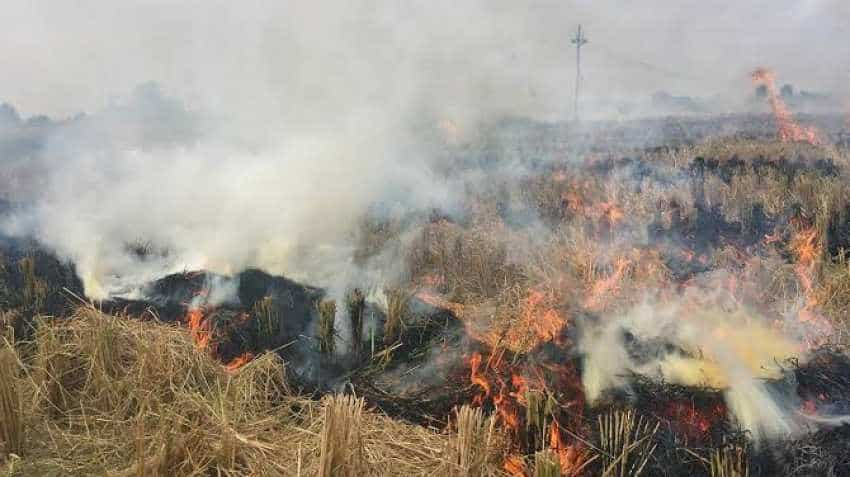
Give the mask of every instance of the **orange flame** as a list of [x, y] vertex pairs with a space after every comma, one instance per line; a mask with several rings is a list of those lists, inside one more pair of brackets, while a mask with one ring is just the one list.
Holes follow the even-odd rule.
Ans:
[[[207, 350], [213, 357], [217, 357], [217, 347], [215, 342], [213, 342], [213, 335], [210, 322], [206, 319], [204, 308], [200, 306], [190, 305], [186, 313], [185, 320], [193, 341], [198, 348], [202, 350]], [[246, 352], [224, 364], [225, 370], [232, 372], [240, 368], [253, 359], [253, 354]], [[246, 313], [239, 317], [242, 322], [247, 321], [251, 317]], [[203, 296], [207, 294], [209, 290], [201, 290], [196, 296]]]
[[500, 385], [499, 394], [493, 398], [493, 403], [496, 409], [498, 415], [501, 419], [504, 425], [513, 432], [518, 432], [520, 427], [520, 419], [518, 410], [514, 405], [512, 399], [508, 399], [511, 393], [506, 391], [505, 383], [499, 378]]
[[476, 397], [476, 404], [480, 404], [485, 399], [491, 395], [491, 387], [489, 381], [479, 374], [479, 369], [481, 364], [482, 356], [480, 353], [476, 352], [471, 355], [470, 362], [471, 371], [470, 374], [470, 381], [475, 384], [481, 387], [483, 391], [483, 394]]
[[818, 303], [813, 293], [814, 285], [814, 276], [817, 258], [820, 253], [820, 247], [816, 242], [818, 237], [816, 229], [813, 227], [796, 233], [792, 241], [791, 245], [798, 257], [795, 271], [801, 283], [806, 300], [806, 307], [812, 307]]
[[[819, 312], [819, 302], [815, 285], [819, 259], [822, 249], [816, 227], [811, 226], [795, 232], [790, 245], [797, 256], [797, 262], [794, 269], [800, 283], [804, 300], [803, 306], [798, 313], [798, 320], [811, 326], [813, 330], [822, 335], [829, 335], [832, 331], [832, 326], [826, 317]], [[821, 341], [820, 337], [814, 341]], [[818, 343], [812, 342], [812, 346]]]
[[519, 319], [508, 329], [503, 338], [503, 344], [513, 350], [517, 350], [535, 346], [541, 343], [554, 341], [558, 340], [568, 320], [553, 308], [554, 297], [550, 294], [531, 289], [520, 305]]
[[567, 476], [578, 475], [587, 463], [587, 454], [580, 449], [577, 445], [569, 445], [562, 440], [561, 433], [558, 424], [553, 422], [550, 427], [550, 448], [558, 457], [560, 465], [561, 474]]
[[724, 421], [726, 414], [726, 407], [720, 403], [703, 408], [697, 407], [693, 402], [675, 401], [671, 401], [664, 411], [665, 416], [674, 423], [678, 431], [692, 438], [699, 438], [703, 437], [718, 423]]
[[818, 145], [823, 143], [820, 133], [814, 128], [809, 126], [800, 126], [793, 118], [793, 116], [785, 103], [777, 91], [775, 81], [775, 76], [773, 72], [764, 68], [758, 68], [752, 74], [752, 80], [755, 85], [764, 85], [767, 91], [768, 100], [777, 123], [778, 137], [781, 142], [802, 142], [814, 145]]
[[506, 473], [514, 477], [524, 477], [528, 476], [525, 462], [522, 456], [518, 455], [509, 455], [505, 460], [503, 464], [503, 468]]
[[194, 342], [201, 349], [206, 349], [210, 342], [211, 336], [203, 311], [199, 308], [192, 308], [187, 311], [186, 319], [187, 325]]
[[464, 315], [464, 308], [463, 304], [452, 302], [428, 290], [421, 290], [416, 293], [416, 298], [427, 304], [438, 308], [442, 308], [449, 311], [458, 318], [462, 319]]
[[238, 356], [230, 361], [224, 365], [226, 371], [230, 372], [234, 372], [252, 360], [254, 357], [252, 353], [247, 352]]

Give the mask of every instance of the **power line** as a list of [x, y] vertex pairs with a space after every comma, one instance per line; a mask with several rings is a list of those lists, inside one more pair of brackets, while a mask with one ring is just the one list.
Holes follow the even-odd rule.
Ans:
[[582, 33], [582, 28], [579, 24], [576, 36], [570, 41], [576, 45], [576, 77], [575, 86], [574, 109], [575, 120], [579, 120], [579, 103], [580, 81], [580, 55], [581, 47], [589, 42]]

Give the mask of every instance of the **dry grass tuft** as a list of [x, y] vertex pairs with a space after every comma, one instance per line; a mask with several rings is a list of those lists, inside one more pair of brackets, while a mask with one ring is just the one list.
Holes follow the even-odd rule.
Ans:
[[824, 310], [830, 316], [843, 325], [838, 331], [846, 334], [850, 312], [850, 261], [843, 251], [838, 257], [824, 264], [822, 277], [816, 290], [817, 300]]
[[720, 449], [716, 449], [712, 452], [710, 460], [710, 473], [711, 477], [745, 477], [749, 476], [746, 454], [743, 448], [736, 446], [732, 447], [726, 446]]
[[323, 418], [324, 420], [321, 435], [321, 455], [318, 475], [325, 477], [339, 476], [345, 477], [361, 475], [364, 471], [363, 458], [363, 444], [361, 436], [362, 415], [365, 404], [364, 399], [351, 396], [336, 395], [326, 398], [324, 402]]
[[484, 475], [488, 464], [488, 459], [492, 454], [494, 443], [495, 419], [491, 417], [485, 417], [482, 410], [464, 405], [457, 412], [457, 434], [450, 440], [447, 455], [450, 465], [450, 474], [457, 476], [473, 476]]
[[275, 340], [280, 331], [281, 314], [274, 305], [274, 299], [270, 296], [266, 296], [262, 299], [257, 301], [253, 306], [251, 314], [254, 318], [256, 325], [258, 345], [262, 348], [271, 348], [276, 344]]
[[[22, 456], [14, 462], [14, 475], [108, 475], [115, 476], [264, 475], [328, 475], [326, 469], [336, 475], [358, 475], [375, 468], [396, 475], [445, 474], [448, 436], [365, 410], [361, 401], [343, 397], [329, 399], [324, 408], [319, 403], [292, 394], [279, 355], [265, 353], [233, 373], [227, 371], [206, 353], [196, 348], [188, 332], [181, 327], [105, 315], [87, 306], [68, 318], [60, 320], [38, 319], [34, 342], [18, 345], [20, 360], [0, 369], [2, 433], [23, 437], [19, 423], [26, 423], [27, 440], [14, 440], [14, 450]], [[2, 353], [4, 363], [11, 350]], [[11, 396], [21, 396], [17, 404]]]
[[387, 305], [383, 339], [385, 345], [389, 346], [393, 344], [398, 340], [404, 324], [404, 318], [407, 312], [409, 302], [411, 295], [407, 292], [403, 290], [394, 288], [385, 291]]
[[562, 476], [559, 456], [556, 453], [549, 450], [544, 450], [536, 453], [534, 457], [534, 477], [558, 477]]
[[69, 407], [70, 395], [66, 387], [69, 383], [72, 372], [72, 367], [79, 369], [80, 365], [76, 360], [71, 351], [67, 349], [63, 342], [63, 329], [56, 327], [50, 326], [46, 319], [40, 317], [36, 319], [35, 352], [32, 360], [33, 374], [33, 381], [36, 391], [33, 404], [44, 410], [53, 416], [59, 416]]
[[603, 476], [612, 477], [639, 476], [656, 448], [654, 438], [661, 424], [657, 423], [653, 426], [641, 416], [637, 417], [633, 410], [623, 411], [618, 410], [604, 415], [600, 415], [598, 419], [600, 438], [600, 444], [603, 467]]
[[47, 285], [43, 280], [37, 277], [35, 267], [35, 259], [29, 256], [20, 259], [18, 263], [18, 267], [24, 281], [24, 285], [22, 291], [23, 305], [32, 310], [36, 310], [42, 307], [47, 296]]
[[334, 325], [336, 313], [336, 303], [332, 300], [323, 300], [316, 305], [319, 312], [318, 331], [318, 341], [319, 351], [328, 354], [333, 354], [335, 347], [335, 330]]
[[17, 376], [18, 362], [15, 350], [3, 343], [0, 343], [0, 457], [14, 455], [21, 455], [24, 450], [25, 433], [23, 411], [19, 381]]
[[530, 390], [525, 393], [526, 407], [526, 421], [525, 419], [526, 432], [530, 444], [533, 448], [540, 449], [544, 448], [546, 444], [549, 431], [549, 425], [553, 420], [553, 412], [557, 406], [557, 402], [547, 391]]
[[348, 294], [347, 309], [350, 322], [351, 332], [351, 350], [356, 355], [360, 355], [363, 348], [363, 322], [365, 307], [365, 295], [359, 289], [355, 289]]

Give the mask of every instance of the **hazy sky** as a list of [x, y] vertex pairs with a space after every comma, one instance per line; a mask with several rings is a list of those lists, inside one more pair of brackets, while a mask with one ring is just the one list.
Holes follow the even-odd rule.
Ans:
[[648, 94], [663, 88], [677, 94], [738, 96], [748, 92], [747, 73], [760, 64], [776, 69], [780, 82], [791, 82], [805, 89], [830, 90], [847, 97], [850, 84], [850, 3], [845, 0], [720, 0], [607, 1], [575, 0], [525, 2], [512, 0], [361, 1], [357, 2], [296, 0], [280, 2], [197, 0], [5, 0], [2, 6], [4, 25], [0, 32], [0, 99], [13, 103], [25, 114], [63, 115], [95, 110], [144, 81], [155, 80], [193, 106], [267, 118], [284, 111], [291, 118], [311, 115], [313, 110], [378, 108], [403, 109], [413, 105], [440, 103], [444, 109], [482, 108], [552, 116], [568, 113], [573, 84], [575, 56], [568, 40], [579, 22], [583, 24], [591, 41], [583, 51], [585, 89], [590, 96], [618, 95], [628, 97]]

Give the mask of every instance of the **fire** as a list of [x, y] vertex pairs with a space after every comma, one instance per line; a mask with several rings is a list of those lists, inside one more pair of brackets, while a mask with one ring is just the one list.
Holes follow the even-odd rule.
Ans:
[[224, 365], [225, 369], [230, 372], [234, 372], [252, 360], [254, 356], [252, 353], [247, 352], [238, 356], [230, 361]]
[[692, 438], [701, 438], [711, 431], [715, 425], [725, 420], [727, 411], [724, 405], [719, 403], [700, 408], [694, 402], [672, 401], [664, 411], [664, 415], [673, 423], [674, 423], [680, 432]]
[[831, 334], [832, 325], [819, 311], [819, 302], [815, 285], [815, 281], [822, 251], [816, 227], [800, 227], [794, 234], [790, 244], [791, 248], [797, 256], [797, 262], [794, 269], [801, 287], [804, 303], [798, 314], [798, 320], [811, 326], [813, 330], [823, 335]]
[[764, 68], [758, 68], [752, 74], [752, 80], [755, 85], [764, 85], [767, 91], [768, 100], [777, 123], [778, 135], [779, 140], [783, 142], [802, 142], [814, 145], [818, 145], [823, 143], [820, 133], [814, 128], [809, 126], [800, 126], [793, 118], [793, 116], [787, 106], [778, 93], [775, 82], [775, 76], [773, 72]]
[[209, 330], [209, 326], [205, 319], [203, 311], [199, 308], [189, 308], [186, 317], [186, 322], [194, 342], [201, 349], [206, 349], [210, 342], [211, 334]]
[[806, 303], [804, 307], [806, 318], [801, 313], [801, 320], [808, 321], [808, 316], [813, 308], [817, 305], [817, 300], [813, 292], [814, 288], [814, 277], [817, 259], [820, 252], [819, 245], [816, 243], [818, 235], [816, 229], [812, 228], [798, 232], [792, 241], [791, 246], [797, 255], [797, 263], [795, 267], [795, 271], [801, 284]]
[[506, 458], [504, 462], [503, 467], [506, 473], [514, 477], [523, 477], [527, 476], [527, 470], [525, 462], [521, 455], [511, 455]]
[[[576, 476], [581, 474], [586, 465], [590, 463], [588, 455], [580, 446], [568, 444], [562, 437], [560, 429], [557, 423], [553, 422], [549, 427], [548, 432], [548, 450], [552, 452], [557, 456], [560, 469], [560, 474], [564, 476]], [[518, 454], [510, 454], [506, 458], [503, 464], [503, 470], [508, 474], [514, 477], [525, 477], [529, 475], [526, 463], [522, 456]]]
[[523, 348], [522, 341], [532, 339], [532, 347], [544, 342], [556, 341], [567, 324], [567, 319], [552, 307], [554, 296], [532, 289], [522, 303], [519, 319], [508, 331], [505, 337], [506, 346], [515, 350]]
[[432, 306], [450, 311], [452, 314], [461, 319], [464, 317], [464, 306], [461, 304], [452, 302], [428, 290], [421, 290], [416, 293], [416, 297], [423, 302]]
[[[724, 396], [653, 403], [655, 417], [666, 418], [683, 436], [703, 438], [751, 404], [755, 409], [761, 401], [733, 398], [743, 380], [779, 379], [782, 375], [776, 360], [798, 356], [803, 347], [799, 340], [785, 336], [782, 329], [769, 326], [768, 320], [782, 316], [784, 311], [767, 307], [751, 289], [757, 285], [748, 268], [749, 260], [759, 262], [763, 249], [772, 244], [790, 248], [805, 305], [798, 316], [802, 322], [819, 321], [817, 275], [823, 250], [817, 228], [795, 224], [789, 241], [789, 229], [781, 228], [763, 237], [762, 244], [723, 238], [717, 251], [688, 235], [669, 249], [650, 243], [630, 247], [618, 241], [616, 234], [606, 234], [630, 220], [633, 203], [614, 199], [617, 191], [603, 191], [591, 181], [583, 183], [556, 169], [550, 180], [559, 184], [545, 192], [546, 201], [555, 200], [554, 221], [575, 221], [575, 228], [563, 228], [569, 240], [555, 241], [551, 248], [554, 257], [569, 256], [576, 273], [566, 273], [554, 266], [544, 274], [530, 274], [498, 296], [477, 296], [459, 303], [447, 298], [446, 278], [454, 271], [429, 264], [414, 281], [425, 288], [416, 294], [420, 300], [453, 313], [464, 325], [475, 351], [467, 355], [471, 402], [493, 414], [510, 440], [502, 467], [508, 475], [525, 476], [531, 472], [528, 457], [543, 449], [557, 456], [563, 475], [579, 475], [591, 457], [586, 444], [581, 444], [585, 399], [593, 400], [593, 368], [569, 359], [570, 335], [567, 331], [580, 312], [588, 311], [600, 324], [620, 318], [613, 310], [625, 312], [647, 290], [654, 300], [682, 302], [681, 313], [676, 313], [678, 335], [671, 336], [669, 356], [658, 359], [649, 373], [667, 383], [712, 390], [707, 394]], [[768, 82], [781, 140], [818, 143], [816, 130], [798, 127], [774, 90], [772, 76], [764, 70], [754, 75], [754, 82]], [[557, 403], [540, 405], [540, 394]], [[655, 316], [641, 329], [653, 329]], [[588, 240], [573, 239], [573, 232]], [[667, 346], [665, 335], [657, 340]], [[671, 254], [679, 254], [673, 262], [669, 260]]]
[[513, 351], [528, 350], [541, 343], [557, 341], [569, 321], [554, 306], [556, 299], [552, 293], [535, 290], [529, 290], [526, 298], [521, 301], [519, 314], [505, 329], [499, 330], [487, 323], [480, 323], [477, 317], [466, 314], [464, 304], [452, 302], [427, 289], [416, 292], [416, 297], [429, 305], [447, 310], [463, 322], [469, 336], [491, 348], [505, 347]]
[[480, 388], [480, 392], [472, 399], [473, 404], [481, 406], [491, 403], [497, 419], [512, 437], [512, 448], [502, 465], [505, 472], [514, 476], [529, 476], [523, 455], [539, 450], [538, 444], [548, 443], [550, 450], [558, 455], [563, 475], [578, 475], [586, 462], [587, 456], [581, 449], [563, 439], [558, 425], [551, 421], [552, 425], [542, 429], [530, 427], [533, 421], [528, 421], [529, 400], [532, 392], [547, 397], [553, 388], [561, 394], [572, 397], [557, 409], [562, 410], [567, 408], [580, 413], [583, 408], [583, 399], [578, 372], [571, 365], [558, 363], [514, 364], [505, 357], [505, 348], [491, 351], [485, 365], [483, 354], [474, 352], [469, 359], [471, 383]]
[[502, 422], [507, 428], [514, 432], [518, 432], [520, 427], [520, 419], [515, 399], [510, 399], [511, 392], [507, 391], [505, 383], [499, 378], [500, 387], [498, 395], [493, 398], [493, 403]]
[[[213, 340], [212, 326], [205, 313], [210, 312], [204, 307], [193, 303], [189, 305], [184, 319], [188, 328], [193, 341], [199, 349], [208, 351], [213, 357], [218, 358], [216, 344]], [[226, 370], [230, 372], [236, 371], [254, 358], [252, 353], [246, 352], [232, 359], [223, 365]], [[203, 298], [210, 292], [204, 288], [196, 294], [196, 298]], [[248, 314], [243, 314], [238, 318], [243, 322], [251, 318]]]
[[553, 422], [550, 426], [550, 430], [549, 447], [558, 457], [560, 465], [561, 474], [568, 476], [579, 475], [583, 469], [589, 462], [588, 455], [578, 444], [572, 445], [566, 443], [562, 438], [560, 429], [557, 423]]
[[481, 387], [483, 391], [483, 395], [476, 396], [474, 402], [479, 405], [482, 403], [485, 398], [489, 397], [492, 393], [490, 383], [483, 377], [479, 374], [479, 370], [483, 356], [477, 352], [472, 354], [470, 361], [470, 381], [475, 384]]
[[[472, 400], [475, 405], [483, 405], [488, 398], [490, 398], [498, 416], [503, 425], [513, 432], [517, 432], [520, 427], [520, 419], [518, 411], [517, 394], [517, 388], [528, 389], [525, 380], [518, 376], [511, 377], [509, 386], [503, 376], [505, 365], [502, 359], [504, 353], [492, 354], [484, 369], [481, 369], [482, 357], [480, 353], [474, 352], [469, 359], [470, 369], [470, 381], [481, 388], [481, 392]], [[495, 375], [491, 380], [483, 374], [486, 370]], [[493, 394], [494, 387], [498, 387], [498, 392]]]

